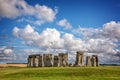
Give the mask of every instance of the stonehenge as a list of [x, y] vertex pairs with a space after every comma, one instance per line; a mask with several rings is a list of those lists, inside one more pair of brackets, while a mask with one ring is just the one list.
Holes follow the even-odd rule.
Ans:
[[91, 58], [92, 66], [99, 66], [98, 61], [98, 56], [96, 55], [92, 55], [92, 60]]
[[91, 57], [90, 56], [86, 56], [86, 66], [91, 66]]
[[68, 54], [66, 53], [59, 53], [58, 58], [58, 65], [59, 67], [63, 66], [64, 67], [68, 66]]
[[78, 51], [76, 55], [76, 66], [84, 66], [84, 59], [83, 52], [82, 51]]
[[42, 67], [43, 65], [43, 58], [41, 54], [36, 54], [32, 55], [29, 55], [28, 59], [28, 63], [27, 66], [30, 67]]
[[54, 67], [58, 67], [58, 56], [56, 54], [54, 57], [54, 61], [53, 65]]
[[43, 54], [43, 63], [44, 67], [51, 67], [53, 65], [52, 58], [52, 54]]
[[59, 53], [58, 55], [54, 55], [54, 56], [51, 54], [42, 54], [44, 55], [40, 54], [37, 54], [29, 55], [27, 61], [28, 61], [27, 66], [30, 67], [60, 67], [75, 66], [79, 67], [86, 66], [86, 67], [90, 66], [88, 67], [93, 66], [94, 67], [99, 66], [98, 60], [98, 56], [97, 55], [87, 56], [86, 57], [86, 62], [85, 64], [84, 57], [84, 52], [80, 51], [77, 51], [76, 54], [76, 59], [75, 64], [70, 65], [68, 62], [68, 53]]

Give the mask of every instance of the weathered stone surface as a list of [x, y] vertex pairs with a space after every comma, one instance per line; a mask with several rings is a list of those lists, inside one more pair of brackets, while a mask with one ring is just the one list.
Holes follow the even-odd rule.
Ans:
[[58, 67], [58, 56], [54, 56], [54, 67]]
[[42, 55], [38, 54], [33, 54], [35, 55], [29, 55], [28, 60], [28, 67], [38, 67], [43, 66], [41, 65], [43, 60], [42, 59]]
[[43, 67], [44, 66], [43, 57], [41, 54], [39, 57], [39, 67]]
[[34, 60], [35, 64], [34, 66], [37, 67], [39, 66], [39, 56], [35, 56]]
[[52, 54], [43, 54], [43, 58], [44, 66], [47, 67], [52, 67], [53, 65]]
[[91, 66], [91, 57], [90, 56], [86, 56], [86, 66]]
[[78, 66], [84, 66], [84, 56], [82, 51], [78, 51], [76, 55], [76, 60], [75, 65]]
[[[30, 67], [45, 67], [43, 66], [48, 67], [52, 67], [53, 66], [58, 67], [58, 66], [62, 67], [63, 65], [63, 67], [67, 66], [72, 66], [70, 67], [75, 66], [84, 66], [84, 57], [83, 52], [79, 51], [78, 51], [76, 55], [76, 60], [75, 64], [70, 64], [68, 65], [68, 54], [64, 53], [59, 53], [58, 56], [54, 56], [54, 58], [52, 58], [52, 54], [46, 54], [40, 55], [42, 54], [37, 54], [29, 55], [28, 58], [28, 62], [27, 66]], [[86, 66], [99, 66], [98, 60], [98, 56], [96, 55], [92, 55], [92, 59], [90, 56], [86, 56]], [[54, 59], [54, 63], [53, 61]]]
[[92, 55], [92, 57], [91, 61], [93, 68], [95, 66], [99, 66], [98, 61], [98, 56], [96, 55]]
[[30, 67], [31, 66], [30, 59], [28, 56], [27, 61], [27, 67]]
[[66, 53], [59, 53], [58, 58], [58, 66], [61, 66], [59, 67], [64, 66], [62, 67], [68, 66], [68, 54]]

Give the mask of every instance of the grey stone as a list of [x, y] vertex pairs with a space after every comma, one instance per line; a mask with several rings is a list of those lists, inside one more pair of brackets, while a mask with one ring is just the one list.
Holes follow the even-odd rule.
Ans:
[[96, 55], [92, 55], [92, 57], [91, 62], [93, 67], [98, 66], [99, 66], [98, 61], [98, 56]]
[[58, 67], [58, 56], [54, 56], [54, 67]]
[[91, 57], [90, 56], [86, 56], [86, 66], [91, 66]]
[[84, 66], [84, 56], [82, 51], [77, 51], [76, 58], [76, 60], [75, 65], [78, 66]]
[[[66, 53], [59, 53], [58, 56], [54, 56], [54, 58], [52, 58], [52, 54], [46, 54], [40, 55], [42, 54], [37, 54], [29, 55], [27, 60], [28, 60], [27, 66], [30, 67], [53, 67], [51, 66], [59, 67], [57, 66], [62, 67], [71, 66], [69, 67], [78, 66], [84, 66], [84, 56], [82, 51], [78, 51], [76, 55], [76, 60], [75, 64], [69, 64], [68, 66], [68, 54]], [[88, 56], [86, 56], [86, 66], [99, 66], [98, 56], [96, 55], [92, 55], [92, 57]], [[53, 61], [54, 59], [54, 63]]]
[[43, 54], [43, 58], [44, 66], [47, 67], [52, 67], [53, 66], [52, 55], [53, 54]]
[[32, 54], [34, 55], [29, 55], [28, 60], [28, 67], [41, 67], [43, 62], [42, 55], [38, 54]]
[[66, 53], [59, 53], [58, 58], [58, 66], [60, 66], [61, 68], [61, 66], [65, 67], [68, 66], [68, 54]]

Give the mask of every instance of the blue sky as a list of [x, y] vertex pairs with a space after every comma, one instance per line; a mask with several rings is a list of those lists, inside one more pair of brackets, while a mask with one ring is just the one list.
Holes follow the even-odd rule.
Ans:
[[69, 54], [69, 62], [73, 62], [75, 61], [75, 57], [76, 51], [80, 50], [85, 52], [85, 56], [90, 55], [96, 54], [98, 55], [100, 59], [100, 63], [120, 63], [120, 21], [120, 15], [119, 17], [120, 11], [120, 0], [33, 0], [1, 0], [0, 3], [0, 63], [9, 62], [26, 62], [27, 58], [28, 55], [42, 53], [40, 54], [47, 53], [53, 53], [51, 54], [56, 55], [60, 52], [68, 52]]

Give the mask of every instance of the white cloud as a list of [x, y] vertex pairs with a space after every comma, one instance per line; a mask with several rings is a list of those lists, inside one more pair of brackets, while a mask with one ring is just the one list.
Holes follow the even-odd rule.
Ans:
[[[79, 35], [82, 39], [84, 43], [83, 46], [85, 49], [84, 51], [89, 54], [95, 53], [93, 54], [98, 54], [100, 58], [100, 61], [103, 63], [107, 62], [111, 62], [115, 60], [116, 57], [118, 61], [115, 62], [119, 62], [120, 58], [120, 56], [117, 55], [119, 51], [117, 48], [120, 47], [119, 43], [120, 37], [120, 24], [119, 22], [111, 21], [111, 22], [104, 24], [102, 28], [84, 28], [79, 26], [78, 28], [73, 30], [72, 32], [75, 34]], [[116, 55], [118, 56], [115, 56]]]
[[47, 28], [41, 33], [36, 32], [30, 25], [27, 25], [24, 29], [20, 29], [16, 27], [13, 29], [13, 34], [15, 37], [22, 38], [25, 40], [26, 40], [26, 41], [29, 45], [33, 45], [45, 48], [57, 49], [61, 49], [74, 50], [78, 50], [82, 48], [81, 46], [82, 44], [82, 40], [78, 39], [80, 38], [75, 38], [74, 35], [66, 33], [65, 32], [62, 36], [59, 31], [53, 28], [54, 29], [48, 28]]
[[62, 47], [62, 40], [60, 38], [60, 34], [56, 29], [52, 29], [48, 28], [45, 30], [40, 34], [38, 32], [34, 31], [34, 29], [29, 25], [27, 25], [24, 29], [20, 29], [16, 27], [13, 29], [13, 35], [16, 37], [20, 37], [26, 40], [28, 41], [26, 42], [30, 42], [30, 45], [33, 45], [45, 47], [50, 47], [57, 48], [60, 47], [58, 48]]
[[12, 60], [14, 56], [12, 55], [14, 55], [13, 48], [14, 47], [6, 46], [1, 46], [0, 49], [0, 62], [6, 60]]
[[95, 34], [97, 34], [95, 33], [99, 30], [98, 29], [90, 28], [85, 28], [80, 26], [79, 25], [77, 29], [73, 29], [72, 32], [72, 33], [77, 35], [85, 39], [88, 39]]
[[109, 38], [114, 39], [120, 40], [120, 23], [118, 22], [112, 21], [103, 25], [103, 31], [104, 33], [103, 34], [104, 36]]
[[6, 49], [2, 52], [7, 55], [9, 54], [12, 54], [12, 51], [14, 50], [10, 49]]
[[[36, 24], [40, 25], [44, 23], [42, 22], [52, 22], [55, 18], [55, 14], [56, 16], [57, 11], [55, 11], [52, 9], [44, 5], [41, 5], [37, 4], [34, 6], [32, 6], [28, 4], [23, 0], [0, 0], [0, 17], [11, 18], [17, 18], [19, 16], [28, 16], [33, 17], [37, 19], [36, 22]], [[28, 21], [30, 20], [28, 19], [24, 19]], [[34, 19], [33, 21], [31, 21], [33, 24]]]
[[70, 23], [65, 19], [60, 20], [57, 24], [58, 25], [65, 28], [66, 29], [71, 29], [72, 27]]
[[[90, 28], [90, 29], [79, 27], [76, 32], [75, 29], [73, 32], [78, 34], [79, 33], [82, 37], [82, 39], [76, 37], [72, 34], [66, 33], [62, 33], [62, 36], [60, 32], [61, 31], [55, 30], [57, 29], [46, 28], [43, 32], [39, 33], [34, 30], [34, 28], [29, 25], [28, 25], [23, 29], [22, 29], [15, 27], [13, 30], [14, 37], [15, 36], [19, 38], [23, 38], [26, 42], [26, 44], [32, 45], [34, 46], [38, 46], [43, 52], [48, 51], [46, 52], [56, 53], [56, 54], [60, 52], [68, 52], [70, 56], [71, 57], [75, 55], [75, 51], [77, 51], [81, 50], [85, 52], [85, 55], [89, 55], [96, 54], [99, 56], [100, 62], [104, 63], [107, 62], [113, 62], [115, 61], [119, 63], [120, 56], [119, 54], [120, 50], [117, 49], [118, 46], [119, 48], [119, 36], [117, 36], [119, 33], [119, 28], [118, 24], [120, 23], [115, 23], [114, 25], [117, 24], [117, 26], [110, 25], [106, 24], [102, 27], [104, 28], [98, 29]], [[111, 35], [111, 31], [114, 31], [112, 32], [117, 34]], [[113, 28], [109, 26], [113, 26], [114, 28]], [[107, 33], [107, 37], [106, 35]], [[69, 59], [71, 60], [73, 59]], [[115, 30], [112, 30], [113, 29]], [[115, 37], [116, 36], [118, 37]]]
[[87, 41], [87, 46], [86, 46], [88, 50], [88, 52], [95, 53], [109, 53], [114, 54], [117, 52], [113, 49], [116, 47], [116, 44], [111, 41], [107, 40], [99, 39], [91, 39]]
[[77, 38], [74, 37], [74, 35], [66, 33], [66, 34], [63, 35], [64, 45], [65, 49], [72, 51], [73, 49], [73, 51], [82, 50], [82, 47], [83, 43], [81, 39]]
[[15, 4], [15, 0], [0, 0], [0, 15], [1, 17], [14, 18], [17, 16], [19, 16], [19, 12], [15, 6], [17, 6]]
[[120, 40], [120, 23], [119, 22], [111, 21], [111, 22], [104, 24], [102, 28], [84, 28], [79, 26], [78, 28], [73, 30], [72, 32], [78, 35], [82, 35], [84, 37], [89, 39], [90, 38], [95, 38], [108, 39], [116, 41], [116, 40]]

